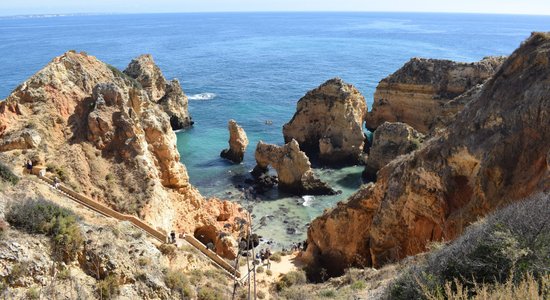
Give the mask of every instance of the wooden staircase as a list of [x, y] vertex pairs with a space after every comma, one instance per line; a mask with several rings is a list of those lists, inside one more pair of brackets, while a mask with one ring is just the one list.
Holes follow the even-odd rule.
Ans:
[[[123, 214], [112, 209], [90, 198], [75, 192], [67, 187], [63, 184], [59, 183], [57, 189], [59, 193], [72, 200], [104, 216], [114, 218], [120, 221], [127, 221], [137, 228], [143, 230], [146, 234], [162, 243], [166, 243], [169, 239], [165, 233], [154, 228], [140, 219], [132, 215]], [[207, 257], [216, 266], [224, 270], [228, 276], [238, 280], [241, 276], [241, 273], [232, 266], [224, 259], [209, 249], [192, 235], [184, 234], [183, 239], [190, 245], [195, 248]], [[47, 184], [52, 186], [54, 185], [54, 181], [47, 177], [43, 168], [38, 167], [33, 169], [33, 173], [40, 179]]]

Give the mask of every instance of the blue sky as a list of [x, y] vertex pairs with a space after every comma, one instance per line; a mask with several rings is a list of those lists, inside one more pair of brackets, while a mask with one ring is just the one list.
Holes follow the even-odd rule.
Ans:
[[72, 13], [145, 13], [174, 12], [198, 12], [253, 11], [386, 11], [429, 12], [458, 12], [481, 13], [530, 14], [539, 14], [550, 15], [550, 0], [456, 0], [452, 1], [438, 0], [388, 0], [384, 1], [354, 0], [0, 0], [0, 15], [39, 14]]

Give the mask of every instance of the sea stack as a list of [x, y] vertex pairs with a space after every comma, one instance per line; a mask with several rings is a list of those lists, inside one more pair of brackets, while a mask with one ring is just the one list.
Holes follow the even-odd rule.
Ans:
[[[436, 120], [438, 116], [449, 114], [444, 106], [453, 99], [479, 84], [483, 84], [488, 79], [497, 72], [506, 57], [488, 57], [478, 62], [472, 63], [463, 63], [446, 60], [413, 58], [397, 71], [381, 81], [376, 88], [372, 110], [368, 114], [366, 120], [366, 127], [372, 131], [385, 122], [404, 122], [422, 133], [428, 133], [436, 124]], [[448, 109], [452, 112], [460, 111], [466, 103], [458, 102]]]
[[329, 185], [316, 178], [311, 168], [310, 161], [306, 155], [300, 148], [296, 140], [292, 140], [283, 146], [279, 146], [265, 143], [261, 141], [257, 144], [255, 155], [257, 164], [253, 172], [254, 177], [258, 177], [262, 174], [267, 173], [270, 164], [276, 170], [278, 177], [279, 189], [283, 191], [298, 195], [331, 195], [336, 193]]
[[335, 78], [327, 81], [317, 88], [309, 92], [298, 101], [296, 112], [293, 117], [283, 128], [283, 133], [286, 144], [294, 139], [299, 143], [301, 149], [306, 152], [309, 157], [318, 157], [321, 163], [328, 165], [353, 164], [358, 162], [363, 151], [365, 139], [362, 127], [367, 111], [367, 106], [364, 98], [355, 87], [338, 78]]
[[230, 135], [229, 140], [229, 148], [223, 150], [220, 154], [221, 157], [232, 161], [235, 163], [242, 163], [246, 149], [249, 143], [246, 133], [242, 127], [238, 125], [235, 120], [229, 120], [228, 125], [228, 130]]
[[498, 208], [542, 191], [547, 193], [550, 187], [550, 167], [548, 157], [550, 146], [550, 132], [548, 128], [550, 117], [550, 83], [550, 35], [546, 33], [535, 33], [514, 52], [494, 75], [456, 117], [452, 124], [424, 143], [420, 149], [408, 155], [400, 156], [379, 171], [376, 183], [365, 185], [345, 202], [314, 220], [308, 230], [308, 249], [305, 256], [312, 263], [328, 270], [329, 274], [340, 274], [351, 265], [370, 266], [378, 267], [424, 251], [431, 242], [456, 239], [468, 225]]
[[148, 54], [144, 54], [133, 60], [124, 71], [124, 74], [134, 79], [147, 93], [151, 101], [159, 103], [163, 109], [168, 115], [170, 119], [170, 123], [173, 130], [183, 129], [194, 124], [188, 112], [188, 99], [182, 89], [178, 80], [167, 81], [159, 68], [155, 63], [152, 56]]

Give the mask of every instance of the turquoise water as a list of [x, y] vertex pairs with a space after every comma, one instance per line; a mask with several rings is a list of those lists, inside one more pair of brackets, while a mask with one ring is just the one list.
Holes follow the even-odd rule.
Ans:
[[[365, 96], [370, 107], [376, 83], [415, 56], [470, 61], [479, 60], [486, 55], [508, 55], [533, 31], [549, 31], [550, 17], [497, 15], [370, 13], [228, 13], [223, 14], [184, 14], [75, 16], [48, 18], [0, 18], [0, 99], [6, 97], [16, 86], [57, 56], [70, 49], [87, 52], [119, 68], [124, 68], [132, 58], [144, 53], [151, 53], [167, 78], [179, 78], [185, 91], [190, 97], [190, 111], [196, 123], [194, 128], [178, 133], [178, 148], [187, 167], [192, 181], [205, 195], [239, 199], [240, 195], [234, 184], [254, 166], [253, 151], [259, 139], [273, 143], [283, 143], [281, 126], [293, 116], [297, 99], [329, 78], [338, 76], [355, 85]], [[361, 167], [351, 167], [341, 170], [315, 170], [319, 175], [344, 192], [340, 196], [318, 197], [305, 207], [302, 199], [273, 192], [254, 205], [255, 220], [259, 227], [261, 217], [270, 216], [258, 232], [283, 244], [304, 239], [306, 224], [325, 209], [344, 199], [360, 185]], [[245, 129], [251, 142], [243, 164], [233, 166], [219, 158], [219, 152], [228, 145], [227, 120], [236, 119]], [[287, 228], [295, 229], [296, 233], [287, 235]], [[265, 120], [273, 120], [272, 125], [265, 125]]]

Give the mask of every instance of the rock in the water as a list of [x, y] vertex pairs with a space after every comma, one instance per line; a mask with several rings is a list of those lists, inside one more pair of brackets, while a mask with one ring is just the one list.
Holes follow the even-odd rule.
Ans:
[[398, 122], [394, 123], [386, 122], [378, 127], [373, 134], [373, 142], [370, 148], [368, 157], [364, 173], [364, 176], [371, 181], [376, 181], [376, 172], [398, 156], [409, 153], [419, 148], [424, 138], [424, 135], [420, 134], [413, 128], [406, 124]]
[[263, 173], [267, 173], [269, 164], [276, 170], [278, 177], [278, 185], [281, 190], [295, 194], [300, 195], [306, 194], [317, 195], [335, 194], [336, 192], [327, 184], [316, 178], [313, 172], [308, 158], [305, 153], [301, 151], [297, 142], [293, 140], [283, 146], [279, 146], [270, 144], [266, 144], [261, 141], [258, 143], [255, 154], [257, 165], [253, 172], [254, 177], [259, 177]]
[[357, 163], [363, 151], [365, 138], [362, 127], [367, 111], [365, 99], [356, 88], [338, 78], [328, 80], [328, 81], [308, 93], [298, 101], [296, 113], [290, 121], [283, 128], [284, 139], [287, 143], [294, 139], [299, 143], [301, 149], [306, 152], [308, 156], [317, 155], [322, 163], [333, 165], [345, 163]]
[[331, 274], [338, 274], [351, 265], [377, 266], [425, 251], [432, 241], [451, 240], [459, 236], [469, 224], [503, 205], [523, 199], [540, 191], [550, 192], [550, 170], [547, 160], [550, 147], [550, 83], [550, 33], [535, 33], [506, 60], [498, 71], [456, 117], [452, 124], [424, 143], [420, 149], [410, 154], [399, 157], [378, 172], [377, 182], [363, 187], [345, 203], [341, 203], [335, 208], [313, 221], [308, 231], [308, 251], [304, 257], [322, 265]]
[[[483, 83], [496, 73], [505, 58], [501, 57], [488, 57], [478, 62], [472, 63], [461, 63], [445, 60], [413, 58], [400, 69], [380, 82], [376, 88], [372, 110], [368, 114], [366, 120], [366, 126], [372, 131], [385, 122], [402, 122], [411, 126], [420, 132], [425, 133], [437, 125], [435, 121], [438, 116], [448, 114], [444, 107], [446, 103], [479, 84]], [[455, 112], [463, 109], [464, 103], [458, 102], [451, 111]]]
[[151, 101], [158, 102], [169, 117], [172, 129], [177, 130], [193, 125], [193, 122], [188, 112], [188, 98], [184, 93], [177, 78], [169, 82], [165, 78], [160, 69], [155, 63], [151, 55], [146, 54], [140, 56], [132, 61], [124, 71], [125, 74], [136, 80], [146, 91]]
[[238, 125], [236, 121], [230, 120], [228, 123], [228, 129], [230, 134], [229, 143], [229, 149], [224, 149], [220, 154], [221, 157], [232, 161], [236, 163], [239, 163], [243, 161], [245, 151], [249, 143], [246, 133], [242, 127]]

